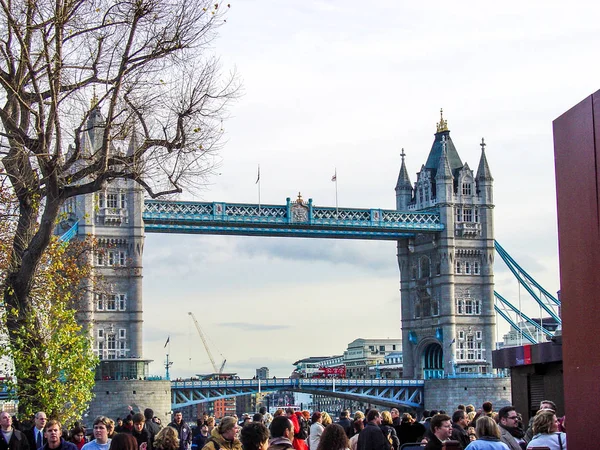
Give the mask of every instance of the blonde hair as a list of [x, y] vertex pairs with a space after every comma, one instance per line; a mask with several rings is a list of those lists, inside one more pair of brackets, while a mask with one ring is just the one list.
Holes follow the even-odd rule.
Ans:
[[322, 412], [322, 421], [321, 423], [323, 427], [325, 427], [333, 423], [331, 416], [326, 412]]
[[533, 420], [532, 428], [535, 435], [541, 433], [546, 434], [551, 433], [554, 423], [555, 412], [551, 410], [540, 410], [536, 415]]
[[179, 441], [178, 434], [177, 430], [172, 427], [166, 426], [168, 427], [163, 428], [156, 434], [154, 443], [154, 447], [163, 450], [175, 450], [179, 448]]
[[478, 438], [485, 436], [490, 436], [500, 438], [500, 430], [498, 426], [494, 420], [490, 417], [484, 415], [477, 419], [476, 424], [476, 433]]
[[382, 423], [385, 425], [392, 425], [393, 423], [392, 416], [391, 418], [391, 413], [388, 411], [383, 411], [381, 414], [382, 419]]
[[222, 435], [232, 429], [236, 426], [237, 422], [236, 418], [231, 416], [226, 416], [221, 419], [221, 420], [217, 428], [217, 432]]

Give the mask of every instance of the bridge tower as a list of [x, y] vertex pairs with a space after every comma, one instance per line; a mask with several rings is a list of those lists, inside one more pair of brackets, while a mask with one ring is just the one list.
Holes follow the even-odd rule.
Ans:
[[485, 153], [485, 144], [482, 138], [479, 166], [476, 174], [461, 159], [450, 136], [447, 122], [441, 113], [434, 140], [426, 162], [418, 173], [416, 183], [412, 186], [406, 168], [404, 151], [402, 151], [402, 163], [396, 187], [396, 209], [403, 211], [439, 211], [445, 230], [435, 234], [418, 234], [415, 238], [398, 241], [398, 259], [400, 278], [404, 373], [404, 378], [440, 378], [457, 373], [487, 374], [492, 370], [491, 360], [494, 347], [495, 326], [493, 270], [494, 246], [493, 217], [493, 181]]
[[[93, 349], [102, 361], [98, 377], [105, 379], [138, 379], [146, 375], [148, 361], [142, 360], [142, 257], [144, 242], [144, 231], [142, 219], [143, 203], [143, 191], [133, 180], [115, 180], [96, 193], [83, 195], [70, 199], [62, 206], [66, 219], [58, 228], [60, 233], [78, 220], [78, 236], [93, 236], [97, 243], [92, 259], [93, 273], [81, 303], [78, 319], [89, 329], [93, 339]], [[82, 144], [82, 151], [90, 153], [98, 150], [104, 134], [104, 119], [94, 97]], [[112, 139], [110, 151], [115, 155], [131, 153], [135, 147], [135, 137], [128, 140]]]

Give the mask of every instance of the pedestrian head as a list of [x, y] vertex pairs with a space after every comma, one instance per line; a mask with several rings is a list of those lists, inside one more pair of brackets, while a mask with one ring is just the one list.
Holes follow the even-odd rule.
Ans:
[[248, 424], [243, 427], [240, 434], [240, 440], [244, 450], [266, 450], [268, 447], [269, 432], [265, 425], [261, 422], [255, 421]]
[[556, 432], [558, 429], [558, 421], [554, 412], [548, 408], [547, 410], [540, 410], [534, 418], [532, 427], [534, 434], [548, 434]]
[[401, 420], [401, 423], [412, 423], [414, 419], [410, 413], [403, 413]]
[[382, 420], [382, 424], [385, 425], [393, 425], [393, 420], [390, 412], [388, 411], [383, 411], [381, 414]]
[[131, 434], [127, 433], [117, 433], [112, 439], [110, 445], [109, 450], [138, 450], [137, 440]]
[[333, 421], [330, 415], [326, 412], [322, 412], [322, 421], [321, 423], [325, 428], [333, 423]]
[[500, 432], [499, 428], [494, 419], [488, 416], [484, 415], [477, 419], [475, 429], [477, 436], [479, 439], [485, 436], [492, 437], [500, 438]]
[[367, 414], [366, 418], [367, 422], [372, 422], [381, 418], [381, 416], [378, 410], [376, 409], [370, 409]]
[[239, 428], [237, 422], [237, 418], [230, 416], [224, 416], [221, 420], [217, 428], [217, 432], [225, 439], [229, 441], [233, 441]]
[[312, 415], [312, 419], [311, 417], [312, 423], [320, 422], [322, 418], [322, 416], [321, 412], [317, 411], [315, 411]]
[[179, 441], [178, 434], [177, 430], [168, 426], [163, 428], [156, 434], [154, 442], [154, 448], [161, 450], [175, 450], [179, 449]]
[[146, 420], [147, 421], [153, 420], [152, 419], [154, 415], [154, 411], [150, 408], [146, 408], [144, 411], [144, 416]]
[[556, 405], [553, 401], [547, 400], [542, 400], [540, 403], [540, 410], [545, 410], [545, 409], [554, 411], [555, 413], [557, 409], [556, 406]]
[[284, 415], [279, 416], [274, 418], [271, 424], [270, 428], [271, 438], [282, 437], [293, 438], [294, 427], [292, 423], [289, 418]]
[[344, 429], [338, 424], [332, 424], [326, 427], [321, 436], [317, 450], [344, 450], [349, 448], [349, 443], [348, 438]]
[[493, 408], [493, 404], [490, 402], [488, 401], [483, 403], [482, 408], [484, 412], [484, 413], [488, 414], [492, 412]]

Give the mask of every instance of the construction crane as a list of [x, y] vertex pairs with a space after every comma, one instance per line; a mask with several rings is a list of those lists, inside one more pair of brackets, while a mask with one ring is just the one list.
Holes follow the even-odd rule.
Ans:
[[201, 328], [193, 313], [188, 311], [188, 315], [190, 315], [194, 323], [196, 328], [205, 348], [215, 373], [221, 374], [223, 372], [226, 362], [225, 357], [219, 369], [218, 370], [214, 359], [208, 345], [207, 341]]

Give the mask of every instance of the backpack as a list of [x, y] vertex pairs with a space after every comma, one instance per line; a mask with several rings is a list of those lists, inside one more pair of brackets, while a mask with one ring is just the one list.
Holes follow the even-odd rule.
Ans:
[[305, 417], [297, 416], [298, 421], [299, 423], [299, 427], [300, 429], [298, 433], [294, 435], [295, 438], [304, 440], [308, 438], [309, 432], [309, 427], [308, 422], [303, 418]]

